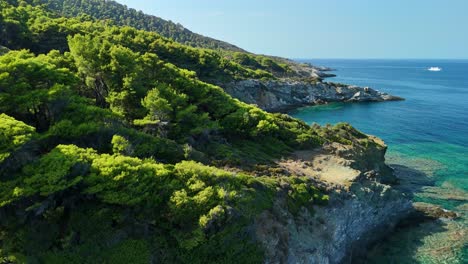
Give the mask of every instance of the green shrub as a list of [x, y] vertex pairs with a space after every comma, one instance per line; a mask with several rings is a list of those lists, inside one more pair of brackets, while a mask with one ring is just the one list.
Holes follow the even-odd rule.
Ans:
[[3, 160], [10, 156], [11, 152], [15, 150], [30, 140], [35, 136], [35, 128], [13, 118], [5, 114], [0, 114], [0, 165]]
[[123, 137], [118, 135], [114, 135], [111, 142], [112, 146], [113, 153], [116, 154], [130, 155], [132, 151], [131, 150], [131, 145], [127, 139]]

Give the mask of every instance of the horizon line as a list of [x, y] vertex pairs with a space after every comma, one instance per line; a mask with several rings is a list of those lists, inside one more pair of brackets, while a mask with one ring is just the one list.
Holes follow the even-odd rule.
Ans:
[[468, 58], [389, 58], [381, 57], [383, 58], [374, 57], [370, 58], [362, 57], [363, 58], [357, 57], [349, 57], [345, 58], [335, 57], [318, 57], [312, 58], [314, 57], [309, 58], [305, 57], [300, 58], [300, 57], [293, 58], [289, 57], [289, 59], [294, 60], [302, 60], [307, 59], [305, 60], [316, 59], [321, 59], [342, 60], [468, 60]]

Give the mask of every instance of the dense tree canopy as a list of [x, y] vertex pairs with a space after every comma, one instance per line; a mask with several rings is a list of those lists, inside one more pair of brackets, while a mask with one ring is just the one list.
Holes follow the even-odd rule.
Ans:
[[[36, 57], [35, 55], [23, 50], [24, 51], [12, 51], [5, 55], [0, 57], [0, 85], [1, 89], [0, 98], [0, 111], [7, 113], [13, 116], [23, 117], [33, 123], [37, 129], [42, 130], [47, 129], [60, 107], [60, 100], [66, 100], [65, 96], [69, 95], [70, 86], [76, 82], [74, 76], [67, 68], [59, 68], [48, 62], [44, 55]], [[55, 55], [51, 53], [51, 58]]]
[[231, 44], [194, 33], [180, 25], [160, 18], [155, 16], [148, 15], [134, 9], [129, 8], [114, 1], [94, 0], [27, 0], [28, 3], [38, 5], [44, 5], [49, 9], [67, 17], [73, 17], [85, 14], [92, 16], [94, 18], [103, 20], [110, 19], [114, 21], [117, 25], [124, 26], [129, 26], [143, 30], [157, 32], [163, 36], [184, 44], [196, 47], [215, 49], [222, 49], [236, 51], [243, 51], [243, 50]]
[[[249, 78], [276, 78], [275, 73], [288, 71], [288, 66], [262, 56], [196, 48], [177, 43], [152, 32], [117, 26], [111, 21], [99, 21], [85, 15], [67, 18], [22, 1], [0, 1], [0, 45], [4, 46], [0, 55], [0, 229], [0, 263], [148, 263], [152, 260], [165, 263], [259, 263], [262, 258], [262, 250], [255, 242], [249, 227], [259, 213], [272, 207], [275, 199], [280, 196], [287, 197], [290, 213], [297, 213], [301, 208], [326, 202], [327, 196], [308, 179], [280, 173], [279, 177], [270, 177], [274, 170], [257, 174], [256, 167], [267, 165], [296, 148], [311, 149], [329, 140], [348, 144], [367, 144], [366, 136], [346, 125], [334, 127], [313, 127], [283, 114], [272, 114], [234, 99], [216, 85], [220, 82]], [[80, 7], [68, 9], [75, 1], [48, 1], [69, 15], [75, 15], [83, 9], [113, 18], [117, 14], [125, 24], [144, 23], [139, 13], [122, 13], [102, 7], [103, 1], [80, 1]]]

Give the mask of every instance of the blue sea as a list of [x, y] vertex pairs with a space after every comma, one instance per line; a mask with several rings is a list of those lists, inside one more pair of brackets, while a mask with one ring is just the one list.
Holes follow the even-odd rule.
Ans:
[[[468, 102], [468, 60], [359, 60], [318, 59], [301, 61], [333, 68], [337, 77], [327, 79], [326, 81], [366, 86], [398, 96], [405, 97], [406, 101], [375, 103], [335, 103], [298, 109], [289, 114], [310, 123], [329, 124], [348, 122], [362, 131], [382, 138], [388, 144], [387, 163], [405, 166], [420, 172], [419, 177], [427, 177], [433, 183], [422, 187], [416, 194], [415, 200], [439, 205], [446, 209], [455, 211], [461, 215], [459, 219], [423, 223], [419, 225], [400, 229], [396, 233], [374, 248], [368, 258], [368, 263], [468, 263]], [[428, 71], [428, 67], [440, 67], [443, 71], [436, 72]]]

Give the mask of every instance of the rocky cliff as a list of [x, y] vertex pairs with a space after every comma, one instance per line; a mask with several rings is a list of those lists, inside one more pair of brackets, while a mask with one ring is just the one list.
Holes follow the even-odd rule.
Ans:
[[264, 110], [273, 111], [281, 111], [308, 105], [321, 104], [329, 102], [371, 102], [382, 101], [403, 100], [402, 98], [378, 91], [368, 87], [363, 87], [323, 82], [309, 82], [286, 80], [274, 80], [270, 81], [252, 80], [243, 80], [222, 85], [226, 92], [232, 96], [244, 102], [257, 105]]
[[330, 196], [330, 200], [328, 206], [317, 206], [310, 210], [303, 208], [298, 214], [294, 215], [286, 209], [286, 194], [282, 197], [278, 197], [272, 210], [263, 212], [257, 219], [255, 227], [257, 238], [263, 245], [266, 250], [266, 263], [349, 263], [357, 256], [363, 255], [367, 249], [372, 243], [381, 239], [390, 233], [396, 225], [412, 211], [411, 200], [386, 182], [391, 182], [392, 170], [384, 163], [385, 145], [379, 139], [371, 138], [370, 144], [365, 148], [359, 147], [355, 148], [337, 143], [328, 144], [318, 151], [297, 151], [295, 157], [280, 162], [281, 166], [292, 174], [299, 175], [305, 175], [317, 180], [318, 185], [325, 184]]

